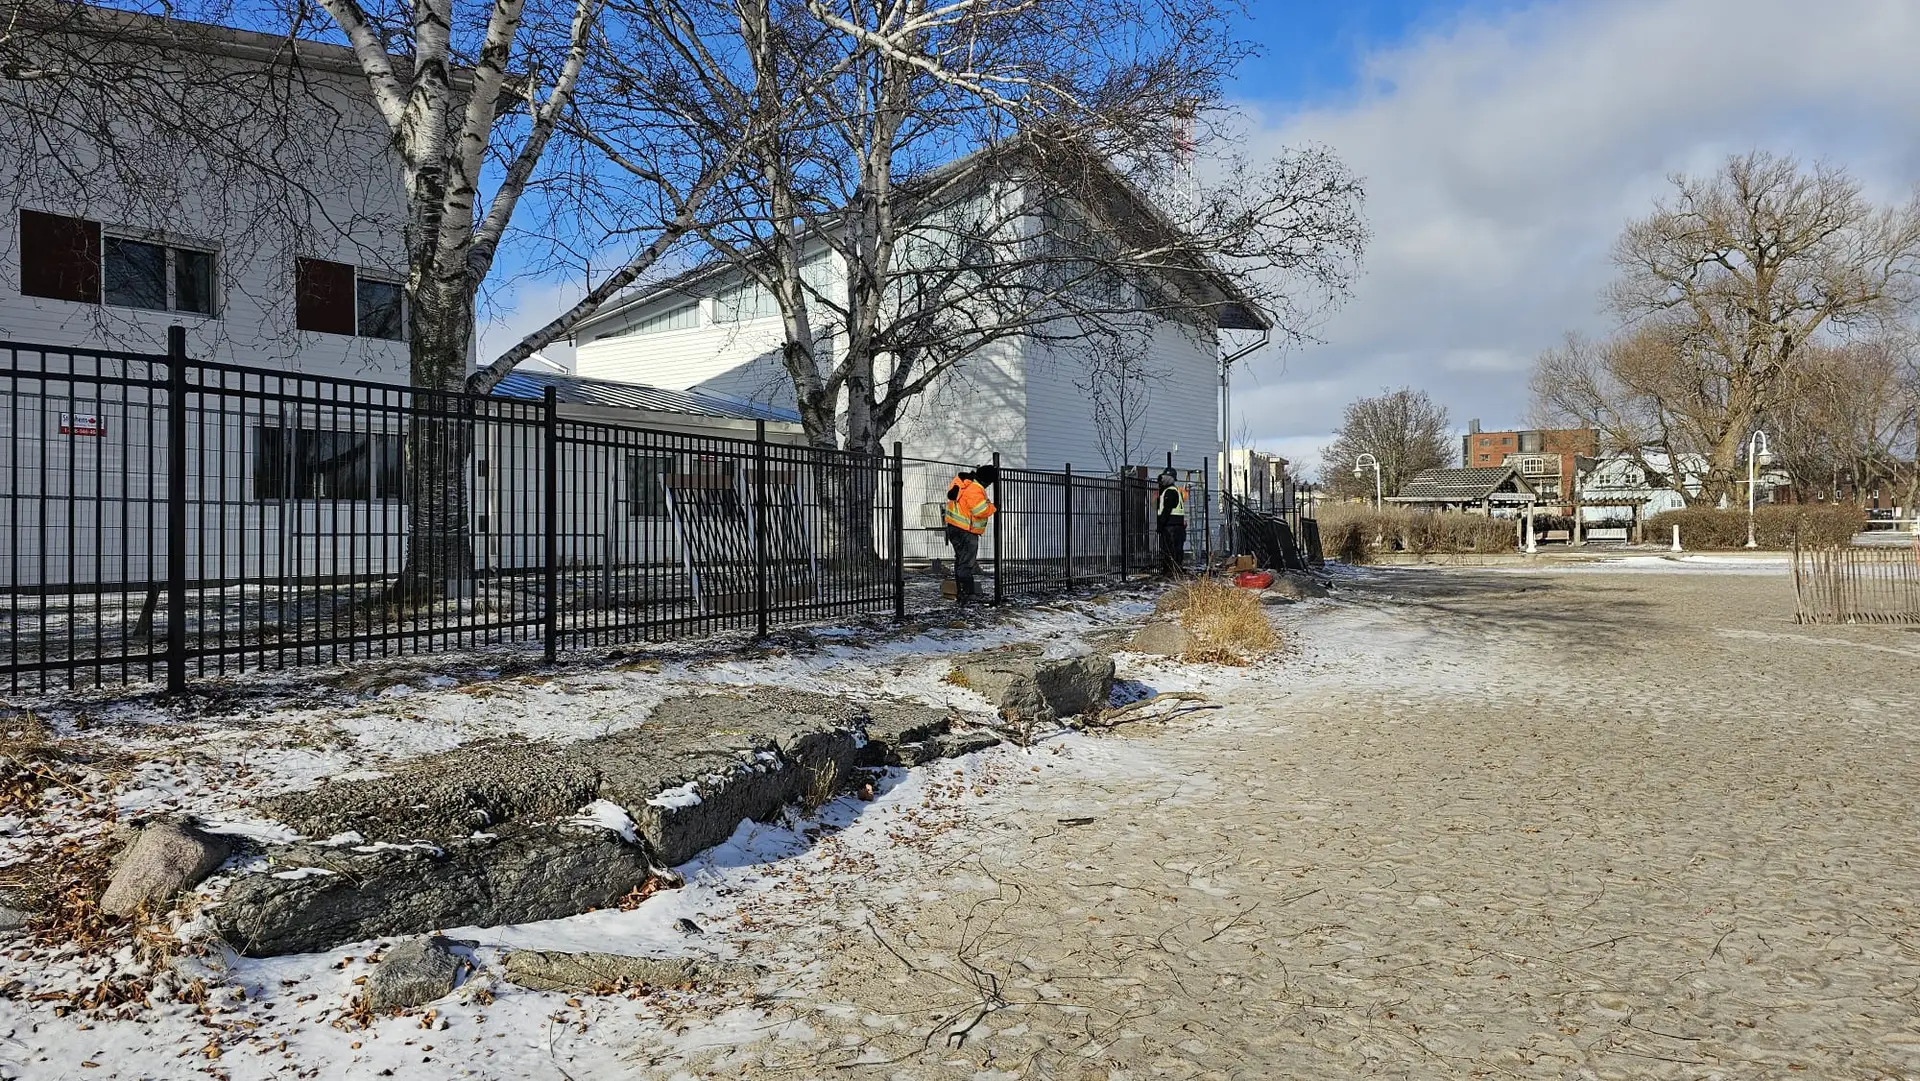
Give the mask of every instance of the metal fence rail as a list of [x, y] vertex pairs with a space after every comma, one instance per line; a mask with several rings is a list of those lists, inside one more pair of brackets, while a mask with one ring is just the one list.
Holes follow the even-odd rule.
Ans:
[[1920, 544], [1908, 548], [1874, 547], [1795, 548], [1791, 559], [1797, 600], [1797, 623], [1920, 623]]
[[[866, 614], [904, 615], [938, 597], [908, 594], [909, 569], [945, 555], [938, 512], [958, 465], [826, 450], [753, 439], [669, 432], [565, 416], [550, 389], [544, 402], [485, 397], [194, 361], [176, 327], [166, 356], [0, 343], [0, 603], [0, 684], [11, 691], [163, 681], [173, 692], [196, 680], [400, 655], [500, 647], [564, 651], [737, 632]], [[1064, 589], [1158, 565], [1145, 471], [1094, 477], [1064, 470], [1006, 469], [993, 495], [1000, 508], [980, 552], [997, 599]], [[439, 581], [408, 557], [435, 548], [458, 548]], [[1200, 557], [1211, 534], [1197, 519], [1188, 547]], [[1207, 514], [1203, 470], [1194, 494], [1195, 514]]]

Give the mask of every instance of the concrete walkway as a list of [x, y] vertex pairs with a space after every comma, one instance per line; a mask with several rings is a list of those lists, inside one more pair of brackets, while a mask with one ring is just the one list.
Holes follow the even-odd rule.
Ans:
[[1107, 739], [995, 758], [928, 795], [923, 861], [826, 881], [743, 910], [732, 934], [746, 955], [814, 957], [764, 1009], [767, 1037], [688, 1055], [636, 1047], [629, 1060], [646, 1076], [901, 1078], [1903, 1078], [1920, 1076], [1920, 840], [1913, 813], [1920, 772], [1920, 636], [1893, 629], [1795, 627], [1786, 575], [1384, 569], [1347, 591], [1351, 604], [1291, 616], [1302, 650], [1277, 672], [1232, 689], [1227, 710]]

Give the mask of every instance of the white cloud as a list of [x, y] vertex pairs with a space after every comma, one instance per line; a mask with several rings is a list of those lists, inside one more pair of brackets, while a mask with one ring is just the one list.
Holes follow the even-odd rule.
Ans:
[[1328, 342], [1276, 362], [1258, 359], [1235, 382], [1235, 412], [1259, 443], [1295, 449], [1333, 425], [1348, 399], [1402, 383], [1427, 390], [1449, 408], [1458, 426], [1477, 416], [1491, 427], [1525, 422], [1531, 359], [1570, 330], [1602, 332], [1609, 326], [1598, 296], [1612, 272], [1609, 249], [1623, 222], [1647, 211], [1673, 171], [1709, 171], [1727, 155], [1756, 147], [1846, 165], [1879, 200], [1904, 199], [1920, 172], [1920, 6], [1899, 0], [1611, 0], [1547, 4], [1488, 20], [1464, 22], [1367, 59], [1363, 89], [1350, 101], [1263, 120], [1250, 138], [1251, 151], [1316, 140], [1332, 147], [1367, 181], [1369, 217], [1376, 237], [1354, 300], [1319, 331]]

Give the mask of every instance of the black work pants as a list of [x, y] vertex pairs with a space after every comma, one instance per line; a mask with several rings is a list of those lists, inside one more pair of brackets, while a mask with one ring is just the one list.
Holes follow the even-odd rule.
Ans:
[[945, 528], [945, 539], [954, 552], [954, 570], [957, 598], [963, 602], [977, 595], [975, 580], [978, 568], [979, 535], [949, 524]]
[[1172, 518], [1159, 522], [1158, 529], [1161, 553], [1162, 572], [1169, 577], [1181, 576], [1186, 572], [1186, 557], [1185, 548], [1187, 527], [1184, 518]]

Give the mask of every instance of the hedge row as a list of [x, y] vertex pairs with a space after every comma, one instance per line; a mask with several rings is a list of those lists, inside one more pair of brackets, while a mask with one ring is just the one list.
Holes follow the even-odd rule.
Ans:
[[[1844, 545], [1865, 526], [1865, 514], [1856, 506], [1830, 504], [1764, 505], [1754, 509], [1754, 532], [1758, 547], [1777, 550], [1791, 548], [1797, 539], [1801, 547], [1820, 547]], [[1675, 525], [1680, 527], [1682, 547], [1694, 550], [1726, 550], [1745, 547], [1749, 519], [1745, 508], [1723, 510], [1706, 507], [1692, 507], [1659, 513], [1647, 521], [1646, 540], [1656, 543], [1669, 539]]]
[[1373, 508], [1362, 504], [1336, 504], [1320, 508], [1318, 519], [1323, 551], [1347, 564], [1369, 563], [1374, 552], [1402, 551], [1417, 554], [1445, 554], [1512, 551], [1515, 547], [1516, 527], [1512, 519], [1493, 519], [1473, 514], [1414, 511], [1398, 507]]

